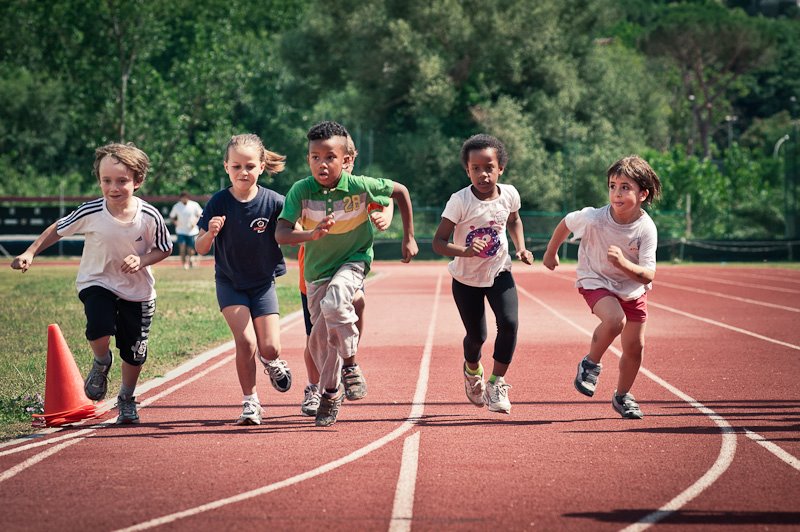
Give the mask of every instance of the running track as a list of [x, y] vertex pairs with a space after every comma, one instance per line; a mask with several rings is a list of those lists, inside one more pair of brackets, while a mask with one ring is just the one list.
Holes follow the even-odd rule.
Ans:
[[0, 528], [4, 530], [491, 530], [643, 530], [691, 530], [800, 528], [800, 270], [661, 265], [651, 294], [645, 363], [633, 391], [647, 416], [642, 421], [621, 420], [609, 405], [616, 378], [616, 355], [607, 353], [597, 395], [590, 400], [575, 392], [571, 381], [596, 322], [573, 287], [574, 270], [513, 265], [520, 294], [521, 323], [518, 348], [507, 379], [511, 384], [512, 411], [509, 417], [473, 407], [464, 396], [461, 374], [461, 325], [451, 297], [446, 263], [377, 263], [368, 290], [366, 330], [359, 355], [370, 390], [364, 401], [343, 404], [337, 424], [321, 430], [298, 411], [305, 377], [301, 359], [305, 332], [296, 314], [283, 319], [283, 353], [296, 375], [293, 389], [279, 395], [260, 374], [259, 391], [267, 412], [263, 426], [242, 428], [231, 424], [241, 411], [230, 343], [200, 356], [192, 363], [139, 388], [141, 425], [116, 427], [112, 410], [98, 424], [49, 429], [30, 439], [0, 445]]

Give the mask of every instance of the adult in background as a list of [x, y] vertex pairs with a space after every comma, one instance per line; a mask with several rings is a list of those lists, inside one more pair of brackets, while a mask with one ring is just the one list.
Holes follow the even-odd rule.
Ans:
[[196, 202], [190, 199], [188, 191], [181, 191], [179, 200], [172, 208], [169, 217], [174, 224], [180, 256], [184, 269], [188, 269], [194, 267], [195, 260], [196, 256], [195, 251], [195, 239], [199, 231], [197, 224], [202, 215], [202, 207]]

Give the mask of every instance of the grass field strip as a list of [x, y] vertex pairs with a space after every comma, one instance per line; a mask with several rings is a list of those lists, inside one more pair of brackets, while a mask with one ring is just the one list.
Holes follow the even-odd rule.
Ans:
[[[736, 434], [732, 426], [722, 417], [648, 370], [642, 367], [640, 372], [711, 419], [718, 427], [722, 436], [722, 442], [719, 454], [709, 470], [685, 490], [654, 512], [647, 515], [635, 523], [623, 529], [628, 532], [643, 530], [674, 513], [709, 487], [726, 471], [733, 461], [736, 449]], [[539, 304], [560, 319], [591, 338], [593, 332], [584, 328], [523, 288], [518, 286], [518, 291], [523, 295]], [[612, 345], [608, 349], [618, 357], [621, 357], [621, 351]], [[572, 277], [554, 275], [557, 277], [573, 281]]]
[[[424, 403], [428, 385], [431, 355], [439, 304], [442, 275], [437, 278], [436, 292], [425, 344], [420, 362], [417, 382], [410, 412], [406, 420], [394, 430], [382, 437], [338, 459], [313, 469], [278, 482], [222, 499], [214, 501], [189, 509], [157, 518], [122, 529], [116, 532], [129, 532], [149, 529], [236, 503], [273, 492], [329, 472], [359, 459], [397, 439], [413, 428], [424, 412]], [[410, 523], [412, 515], [406, 514], [402, 519]], [[410, 475], [401, 471], [400, 478]], [[408, 512], [406, 507], [403, 511]]]

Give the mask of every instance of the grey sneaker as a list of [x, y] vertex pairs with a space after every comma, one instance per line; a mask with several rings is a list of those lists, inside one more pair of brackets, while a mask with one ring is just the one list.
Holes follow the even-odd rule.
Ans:
[[263, 410], [260, 404], [252, 401], [243, 401], [243, 412], [235, 423], [237, 425], [260, 425], [262, 422], [262, 418]]
[[336, 421], [340, 407], [345, 397], [343, 387], [341, 384], [337, 393], [334, 397], [330, 397], [325, 394], [321, 395], [319, 407], [316, 415], [315, 422], [315, 426], [325, 427], [333, 425]]
[[137, 424], [140, 420], [137, 410], [135, 397], [124, 399], [118, 396], [117, 401], [117, 405], [119, 412], [116, 422], [116, 424]]
[[292, 382], [292, 375], [287, 363], [283, 360], [279, 358], [272, 360], [263, 359], [259, 353], [258, 358], [264, 366], [264, 372], [269, 376], [272, 386], [279, 392], [286, 392], [291, 388]]
[[493, 412], [497, 412], [510, 414], [511, 404], [508, 397], [508, 390], [512, 386], [504, 381], [504, 377], [497, 377], [494, 383], [487, 381], [485, 390], [483, 394], [483, 399], [488, 409]]
[[341, 374], [346, 398], [351, 401], [362, 399], [367, 395], [367, 385], [362, 371], [361, 370], [359, 365], [356, 364], [352, 366], [342, 367]]
[[312, 384], [306, 386], [304, 390], [304, 399], [301, 405], [301, 413], [307, 416], [316, 416], [320, 405], [321, 395], [317, 386]]
[[477, 407], [484, 407], [484, 400], [485, 384], [483, 379], [483, 375], [470, 375], [466, 370], [466, 363], [463, 369], [465, 393], [469, 401]]
[[90, 400], [98, 401], [102, 399], [106, 396], [108, 383], [108, 374], [113, 363], [113, 357], [111, 362], [107, 365], [99, 364], [95, 358], [91, 369], [85, 380], [84, 387], [85, 394]]
[[578, 366], [577, 373], [574, 383], [576, 390], [590, 398], [594, 395], [596, 387], [603, 364], [595, 364], [589, 360], [587, 354], [581, 361]]
[[644, 416], [638, 404], [635, 400], [632, 394], [628, 393], [618, 397], [616, 390], [612, 398], [612, 406], [623, 418], [630, 419], [640, 419]]

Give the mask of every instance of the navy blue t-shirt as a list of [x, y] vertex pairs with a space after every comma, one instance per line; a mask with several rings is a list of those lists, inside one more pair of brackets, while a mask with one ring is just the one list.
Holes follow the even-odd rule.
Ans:
[[207, 232], [210, 219], [216, 216], [226, 216], [225, 224], [215, 240], [214, 247], [216, 277], [229, 280], [236, 289], [243, 290], [261, 286], [286, 273], [286, 268], [282, 252], [275, 239], [276, 222], [284, 204], [284, 197], [276, 192], [258, 185], [257, 196], [246, 203], [239, 202], [230, 191], [230, 187], [214, 194], [203, 209], [203, 214], [197, 225]]

